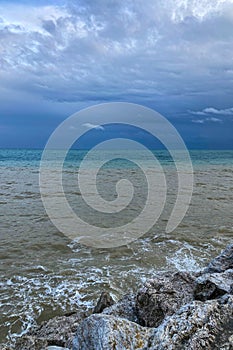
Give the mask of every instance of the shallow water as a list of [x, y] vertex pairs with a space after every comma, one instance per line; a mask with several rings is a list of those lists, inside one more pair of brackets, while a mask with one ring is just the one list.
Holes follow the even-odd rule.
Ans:
[[[233, 151], [191, 151], [194, 169], [194, 191], [189, 209], [184, 219], [174, 232], [166, 235], [165, 230], [168, 217], [176, 198], [177, 178], [174, 166], [165, 151], [156, 153], [165, 171], [168, 184], [168, 194], [165, 208], [159, 220], [149, 232], [132, 243], [121, 247], [109, 249], [100, 249], [87, 247], [74, 242], [59, 232], [49, 219], [41, 201], [38, 180], [41, 150], [0, 150], [0, 216], [1, 220], [0, 235], [0, 252], [1, 256], [0, 269], [1, 310], [0, 319], [1, 327], [0, 342], [10, 341], [33, 325], [58, 314], [93, 306], [102, 290], [109, 290], [114, 298], [118, 298], [125, 292], [137, 288], [147, 277], [151, 277], [158, 270], [167, 269], [196, 271], [201, 268], [233, 239], [233, 215], [232, 211], [233, 189]], [[145, 202], [146, 185], [143, 181], [142, 173], [132, 165], [128, 166], [123, 162], [118, 162], [114, 167], [110, 166], [102, 170], [99, 192], [109, 201], [115, 198], [115, 186], [117, 179], [124, 177], [134, 178], [135, 198], [131, 205], [118, 216], [96, 216], [94, 212], [88, 213], [88, 207], [82, 207], [81, 215], [93, 223], [105, 226], [122, 223], [129, 221], [139, 213]], [[79, 211], [81, 198], [76, 182], [77, 168], [83, 156], [83, 152], [73, 151], [64, 170], [64, 185], [69, 202], [73, 205], [75, 211]]]

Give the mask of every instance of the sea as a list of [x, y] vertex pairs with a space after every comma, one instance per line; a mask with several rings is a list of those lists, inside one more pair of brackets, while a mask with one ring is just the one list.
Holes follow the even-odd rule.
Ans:
[[[94, 306], [102, 291], [109, 291], [115, 300], [119, 299], [124, 293], [136, 291], [147, 278], [153, 278], [157, 271], [165, 270], [180, 271], [199, 271], [228, 244], [232, 243], [233, 237], [233, 150], [219, 151], [191, 150], [190, 155], [192, 162], [194, 178], [192, 199], [186, 214], [180, 224], [170, 233], [166, 233], [166, 226], [177, 196], [177, 169], [168, 151], [152, 151], [164, 171], [167, 184], [166, 203], [158, 219], [148, 232], [141, 235], [141, 226], [135, 232], [136, 239], [123, 245], [111, 247], [101, 247], [86, 245], [64, 234], [54, 225], [44, 207], [41, 197], [39, 183], [39, 175], [42, 150], [26, 149], [0, 149], [0, 156], [0, 271], [0, 343], [13, 343], [17, 337], [28, 332], [31, 328], [52, 317], [81, 310], [88, 310]], [[117, 198], [117, 182], [122, 179], [130, 180], [135, 189], [133, 197], [126, 209], [117, 212], [113, 215], [99, 212], [84, 203], [76, 180], [80, 165], [88, 151], [82, 150], [71, 150], [67, 156], [63, 168], [63, 181], [65, 196], [76, 214], [81, 216], [83, 220], [100, 229], [120, 226], [131, 221], [141, 213], [146, 202], [147, 182], [141, 169], [120, 152], [121, 156], [105, 165], [98, 171], [98, 192], [107, 202]]]

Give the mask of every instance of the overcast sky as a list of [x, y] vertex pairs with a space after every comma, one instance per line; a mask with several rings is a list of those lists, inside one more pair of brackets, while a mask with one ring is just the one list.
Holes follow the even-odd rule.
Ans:
[[233, 0], [117, 0], [35, 1], [0, 1], [0, 147], [43, 147], [50, 134], [59, 123], [71, 114], [85, 107], [104, 102], [122, 101], [138, 103], [156, 110], [169, 119], [181, 134], [189, 148], [233, 148]]

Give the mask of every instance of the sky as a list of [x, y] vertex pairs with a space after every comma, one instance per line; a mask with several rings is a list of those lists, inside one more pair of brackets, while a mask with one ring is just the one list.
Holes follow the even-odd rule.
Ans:
[[233, 0], [80, 0], [0, 1], [0, 147], [15, 148], [43, 148], [52, 131], [68, 116], [86, 107], [105, 102], [128, 102], [141, 104], [159, 112], [175, 126], [190, 149], [233, 149]]

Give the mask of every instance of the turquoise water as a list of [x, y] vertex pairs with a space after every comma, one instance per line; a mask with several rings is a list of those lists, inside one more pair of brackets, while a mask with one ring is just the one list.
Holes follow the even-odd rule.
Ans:
[[[5, 167], [9, 166], [24, 167], [28, 166], [31, 167], [38, 167], [40, 163], [41, 157], [43, 150], [35, 149], [0, 149], [0, 166]], [[233, 165], [233, 151], [231, 150], [215, 151], [217, 150], [191, 150], [190, 153], [191, 158], [194, 165], [198, 165], [202, 164], [207, 165]], [[87, 154], [88, 150], [70, 150], [66, 161], [71, 165], [74, 161], [77, 166], [80, 160]], [[152, 151], [161, 162], [165, 164], [172, 162], [171, 158], [168, 151]], [[121, 151], [122, 154], [125, 151]]]
[[[169, 215], [176, 199], [177, 185], [177, 175], [172, 159], [167, 151], [154, 151], [155, 155], [163, 167], [168, 185], [167, 201], [163, 212], [155, 226], [146, 234], [130, 244], [115, 249], [100, 249], [87, 247], [72, 241], [61, 233], [51, 222], [46, 213], [41, 200], [39, 188], [39, 167], [42, 150], [0, 150], [0, 217], [1, 221], [0, 232], [0, 252], [1, 256], [0, 267], [1, 310], [0, 319], [1, 326], [0, 342], [11, 341], [35, 324], [56, 315], [93, 306], [102, 290], [109, 290], [114, 298], [118, 298], [128, 290], [133, 290], [159, 269], [197, 270], [201, 268], [227, 244], [233, 241], [233, 215], [232, 211], [233, 191], [233, 151], [190, 151], [194, 171], [194, 188], [192, 200], [186, 216], [173, 233], [165, 234], [165, 228]], [[118, 216], [100, 216], [89, 208], [82, 206], [80, 192], [77, 186], [77, 174], [80, 163], [87, 152], [74, 150], [68, 154], [64, 167], [64, 186], [67, 198], [75, 211], [93, 224], [107, 226], [132, 220], [142, 209], [146, 199], [146, 183], [142, 172], [132, 163], [122, 159], [127, 152], [120, 152], [117, 162], [111, 162], [100, 171], [99, 193], [107, 200], [113, 200], [116, 195], [115, 187], [118, 180], [122, 178], [130, 179], [135, 187], [134, 198], [129, 207]], [[143, 159], [143, 155], [137, 152], [137, 157]]]

